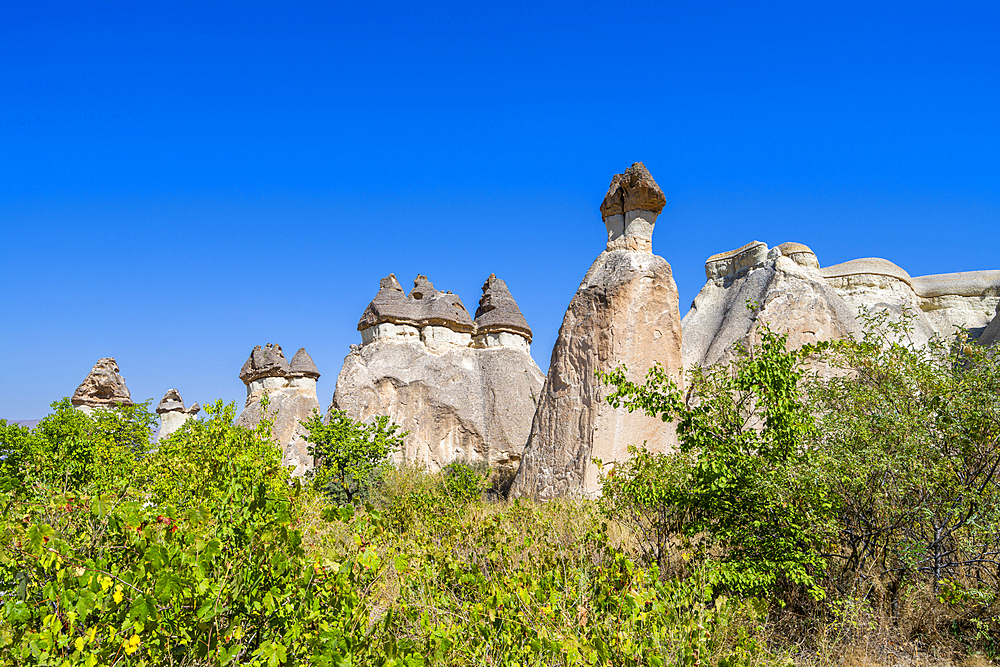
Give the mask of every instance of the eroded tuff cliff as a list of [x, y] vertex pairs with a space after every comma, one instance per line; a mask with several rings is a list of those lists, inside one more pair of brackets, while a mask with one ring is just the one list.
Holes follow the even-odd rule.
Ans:
[[706, 366], [729, 360], [737, 346], [754, 339], [765, 322], [773, 330], [787, 334], [789, 347], [795, 348], [807, 343], [860, 335], [864, 325], [862, 311], [885, 312], [897, 320], [905, 310], [913, 316], [911, 338], [916, 344], [925, 344], [933, 335], [952, 336], [960, 327], [967, 329], [974, 338], [984, 334], [1000, 303], [1000, 271], [982, 271], [914, 277], [890, 261], [878, 258], [860, 259], [822, 268], [814, 252], [800, 243], [785, 243], [771, 249], [756, 240], [736, 250], [712, 256], [706, 262], [706, 282], [683, 321], [683, 358], [685, 367]]
[[683, 361], [686, 369], [696, 365], [706, 366], [731, 360], [737, 347], [750, 340], [759, 341], [759, 331], [766, 324], [774, 331], [787, 334], [789, 347], [796, 348], [808, 343], [840, 338], [855, 334], [858, 330], [854, 312], [821, 275], [815, 254], [806, 246], [796, 243], [785, 243], [770, 249], [763, 243], [754, 241], [736, 250], [711, 256], [706, 263], [707, 281], [682, 321], [683, 335]]
[[628, 445], [644, 445], [662, 451], [675, 445], [673, 428], [656, 419], [610, 407], [604, 399], [608, 391], [595, 376], [595, 371], [609, 371], [624, 363], [632, 380], [640, 380], [655, 361], [660, 363], [680, 382], [681, 332], [677, 290], [669, 263], [652, 253], [652, 234], [657, 217], [666, 203], [662, 192], [642, 163], [636, 163], [625, 172], [614, 177], [600, 209], [608, 235], [606, 250], [599, 255], [583, 279], [564, 316], [520, 467], [511, 490], [512, 495], [544, 500], [567, 495], [595, 496], [599, 493], [598, 474], [593, 458], [612, 464], [627, 457]]
[[362, 421], [385, 414], [408, 431], [403, 449], [394, 454], [396, 462], [419, 462], [435, 471], [456, 460], [487, 462], [492, 467], [517, 468], [527, 436], [543, 377], [530, 355], [531, 332], [505, 283], [491, 274], [485, 285], [475, 321], [471, 318], [457, 295], [435, 289], [426, 276], [418, 276], [410, 293], [406, 295], [393, 274], [381, 280], [380, 289], [357, 325], [363, 339], [360, 347], [352, 346], [339, 375], [330, 410], [344, 410], [351, 418]]

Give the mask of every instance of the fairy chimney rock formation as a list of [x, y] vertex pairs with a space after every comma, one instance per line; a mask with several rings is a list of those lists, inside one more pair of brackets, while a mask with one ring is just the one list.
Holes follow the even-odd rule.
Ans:
[[82, 411], [88, 414], [96, 407], [113, 407], [117, 404], [128, 406], [134, 405], [124, 379], [120, 374], [119, 368], [114, 358], [100, 358], [83, 381], [76, 389], [71, 399], [71, 403]]
[[470, 345], [474, 324], [457, 294], [437, 291], [426, 276], [418, 275], [410, 294], [406, 296], [393, 273], [381, 280], [379, 292], [363, 313], [358, 325], [364, 345], [381, 338], [397, 340], [420, 340], [431, 347], [449, 344]]
[[475, 317], [475, 346], [484, 348], [505, 346], [520, 349], [527, 353], [530, 352], [531, 330], [504, 281], [491, 274], [482, 288], [483, 293]]
[[646, 168], [641, 162], [637, 162], [623, 173], [614, 176], [600, 209], [608, 233], [607, 250], [630, 250], [651, 252], [651, 240], [656, 219], [666, 203], [665, 196]]
[[640, 382], [649, 368], [659, 362], [677, 382], [681, 381], [681, 331], [677, 290], [669, 263], [652, 252], [651, 237], [656, 218], [666, 203], [662, 192], [642, 163], [635, 163], [624, 173], [615, 176], [600, 209], [608, 234], [607, 249], [596, 258], [570, 303], [560, 329], [520, 467], [511, 494], [545, 500], [567, 495], [596, 496], [600, 491], [594, 457], [608, 464], [627, 459], [629, 444], [664, 451], [676, 445], [676, 436], [671, 426], [637, 412], [611, 408], [604, 400], [610, 389], [602, 385], [594, 374], [626, 365], [629, 379]]
[[182, 426], [184, 422], [194, 417], [202, 408], [198, 403], [194, 403], [190, 408], [186, 408], [183, 400], [178, 391], [175, 387], [167, 391], [155, 410], [160, 417], [161, 425], [155, 440], [159, 441], [168, 437]]
[[381, 280], [379, 292], [365, 310], [358, 325], [363, 341], [346, 356], [329, 410], [344, 410], [351, 418], [362, 421], [386, 414], [407, 432], [403, 450], [394, 453], [395, 462], [417, 462], [437, 470], [456, 460], [484, 461], [494, 467], [516, 468], [529, 430], [543, 376], [530, 355], [531, 331], [504, 282], [492, 274], [485, 284], [475, 322], [457, 295], [437, 290], [425, 275], [418, 276], [410, 293], [405, 295], [394, 274]]
[[265, 410], [261, 404], [262, 398], [266, 393], [268, 401], [266, 416], [273, 418], [272, 437], [282, 448], [284, 465], [291, 466], [293, 475], [301, 475], [312, 467], [312, 460], [308, 453], [307, 432], [299, 422], [309, 419], [314, 412], [319, 413], [320, 407], [316, 392], [316, 384], [320, 375], [313, 361], [304, 348], [300, 348], [289, 363], [285, 357], [280, 346], [268, 343], [265, 347], [255, 346], [240, 373], [240, 378], [247, 387], [247, 399], [245, 407], [234, 423], [247, 428], [255, 428], [265, 416]]

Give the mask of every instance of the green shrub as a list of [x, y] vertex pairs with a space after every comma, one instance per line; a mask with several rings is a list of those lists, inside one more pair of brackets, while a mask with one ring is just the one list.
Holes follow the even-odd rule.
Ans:
[[937, 339], [922, 347], [910, 342], [912, 317], [893, 322], [884, 315], [869, 315], [863, 339], [835, 342], [824, 357], [825, 363], [844, 370], [828, 380], [810, 383], [810, 392], [819, 418], [816, 441], [826, 454], [826, 474], [838, 499], [839, 551], [830, 583], [842, 593], [867, 595], [887, 603], [893, 615], [898, 614], [900, 595], [908, 585], [926, 583], [935, 592], [963, 590], [959, 598], [981, 602], [973, 615], [981, 620], [1000, 614], [995, 601], [1000, 590], [1000, 358], [990, 349], [969, 343], [964, 332], [952, 341]]
[[464, 461], [456, 461], [449, 464], [442, 469], [443, 488], [449, 497], [461, 503], [466, 503], [481, 499], [489, 476], [489, 467], [484, 461], [478, 461], [471, 463]]
[[408, 433], [398, 433], [400, 426], [390, 423], [389, 418], [384, 416], [377, 417], [369, 424], [358, 422], [348, 417], [344, 411], [334, 410], [328, 416], [328, 423], [324, 424], [318, 412], [302, 424], [309, 432], [305, 439], [310, 443], [309, 452], [314, 460], [314, 467], [309, 474], [315, 487], [337, 504], [351, 504], [369, 499], [372, 488], [384, 472], [389, 463], [388, 455], [403, 445], [403, 439]]
[[605, 507], [649, 531], [647, 541], [660, 561], [669, 535], [675, 531], [680, 538], [704, 540], [699, 553], [721, 589], [742, 594], [770, 592], [780, 585], [803, 586], [817, 600], [825, 595], [818, 582], [826, 567], [826, 547], [834, 533], [834, 504], [821, 453], [811, 446], [815, 430], [814, 419], [802, 396], [803, 360], [818, 349], [786, 350], [786, 338], [763, 328], [760, 343], [740, 352], [730, 366], [720, 365], [693, 373], [687, 399], [659, 364], [650, 369], [643, 386], [627, 381], [623, 367], [600, 377], [616, 389], [606, 398], [612, 406], [640, 409], [665, 421], [676, 420], [681, 452], [674, 454], [638, 454], [638, 460], [624, 465], [604, 479], [603, 491], [610, 497]]
[[4, 422], [0, 429], [0, 446], [6, 454], [0, 468], [5, 476], [13, 477], [29, 487], [55, 485], [66, 491], [88, 488], [94, 491], [108, 491], [132, 480], [137, 462], [149, 449], [156, 416], [148, 411], [149, 401], [132, 405], [96, 409], [89, 415], [73, 407], [68, 398], [52, 403], [53, 411], [31, 430]]
[[257, 484], [264, 483], [271, 489], [287, 486], [289, 479], [288, 471], [281, 466], [282, 454], [280, 447], [271, 439], [271, 420], [263, 419], [253, 430], [234, 426], [235, 404], [218, 401], [204, 407], [208, 419], [190, 419], [177, 431], [158, 443], [156, 450], [144, 459], [140, 467], [143, 498], [153, 503], [167, 503], [182, 507], [196, 506], [219, 497], [226, 492], [234, 481], [243, 488], [255, 488]]

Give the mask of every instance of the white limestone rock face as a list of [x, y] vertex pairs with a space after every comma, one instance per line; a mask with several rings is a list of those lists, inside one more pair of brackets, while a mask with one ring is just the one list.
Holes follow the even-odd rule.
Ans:
[[344, 411], [353, 419], [365, 422], [376, 416], [387, 415], [409, 433], [404, 440], [404, 449], [394, 453], [394, 463], [419, 462], [436, 471], [456, 460], [487, 462], [491, 467], [516, 467], [527, 436], [543, 376], [534, 361], [521, 351], [505, 348], [482, 350], [456, 345], [446, 350], [429, 348], [421, 343], [379, 340], [351, 352], [345, 360], [330, 408]]
[[[380, 290], [359, 323], [363, 344], [353, 348], [344, 361], [329, 410], [343, 410], [350, 418], [364, 422], [385, 414], [407, 431], [403, 449], [393, 454], [395, 463], [419, 462], [436, 471], [456, 460], [486, 462], [493, 468], [516, 468], [529, 431], [543, 377], [528, 351], [531, 333], [501, 281], [492, 276], [484, 287], [484, 297], [474, 323], [455, 294], [436, 291], [425, 276], [418, 276], [413, 291], [405, 297], [394, 276], [383, 279]], [[421, 332], [419, 336], [397, 335], [402, 326]], [[478, 345], [484, 336], [493, 336], [494, 345]], [[491, 306], [494, 301], [503, 304], [502, 309]]]
[[266, 394], [268, 398], [267, 415], [273, 417], [272, 437], [281, 448], [283, 465], [291, 466], [293, 475], [302, 475], [312, 467], [313, 462], [308, 452], [307, 432], [300, 423], [310, 418], [314, 413], [321, 413], [316, 390], [316, 383], [320, 375], [305, 348], [300, 348], [290, 363], [285, 359], [280, 346], [269, 344], [263, 348], [256, 345], [239, 376], [247, 386], [247, 400], [244, 409], [235, 421], [235, 425], [253, 429], [265, 417], [261, 402], [262, 397]]
[[[765, 323], [774, 331], [788, 335], [788, 347], [794, 349], [808, 343], [841, 338], [858, 332], [854, 311], [820, 275], [816, 257], [807, 247], [796, 243], [787, 243], [772, 249], [760, 242], [755, 241], [734, 251], [713, 256], [706, 263], [707, 281], [682, 321], [683, 337], [682, 357], [685, 368], [725, 363], [732, 359], [738, 346], [759, 340], [759, 332]], [[757, 305], [752, 310], [747, 307], [748, 301]]]
[[902, 268], [886, 260], [878, 258], [863, 258], [820, 269], [820, 273], [856, 313], [862, 308], [873, 310], [886, 310], [896, 316], [906, 308], [914, 317], [912, 338], [915, 343], [924, 344], [934, 335], [950, 337], [960, 328], [968, 329], [973, 337], [979, 336], [993, 317], [1000, 302], [1000, 271], [979, 271], [912, 277]]
[[979, 337], [978, 342], [983, 345], [993, 345], [1000, 341], [1000, 308], [997, 313], [986, 327], [981, 336]]
[[522, 462], [511, 489], [512, 497], [524, 496], [544, 500], [565, 496], [593, 497], [599, 494], [598, 471], [591, 459], [598, 458], [608, 465], [626, 459], [628, 445], [645, 445], [652, 450], [664, 451], [677, 445], [672, 426], [636, 412], [613, 408], [604, 401], [609, 389], [599, 383], [594, 371], [609, 371], [624, 363], [632, 380], [640, 381], [655, 362], [660, 362], [678, 383], [681, 379], [681, 331], [677, 291], [668, 262], [651, 252], [652, 223], [665, 203], [662, 193], [642, 164], [637, 163], [625, 173], [614, 177], [601, 209], [608, 232], [607, 250], [594, 261], [569, 305], [556, 342]]
[[[910, 339], [921, 346], [935, 336], [952, 336], [959, 327], [968, 329], [973, 337], [982, 335], [1000, 303], [1000, 271], [983, 271], [912, 277], [902, 268], [883, 258], [865, 258], [821, 268], [815, 254], [803, 244], [787, 243], [770, 249], [763, 243], [755, 241], [736, 250], [711, 257], [706, 262], [707, 281], [683, 321], [683, 358], [686, 367], [710, 365], [731, 360], [735, 346], [753, 340], [765, 322], [775, 331], [787, 334], [790, 349], [814, 342], [861, 335], [864, 323], [860, 312], [885, 313], [897, 321], [905, 310], [913, 317]], [[759, 310], [751, 312], [745, 305], [749, 300], [759, 305]]]

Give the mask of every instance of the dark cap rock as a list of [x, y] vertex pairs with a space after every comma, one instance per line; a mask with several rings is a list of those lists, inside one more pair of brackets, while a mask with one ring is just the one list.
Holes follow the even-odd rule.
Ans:
[[358, 325], [359, 331], [384, 322], [407, 324], [418, 327], [433, 324], [444, 326], [459, 331], [472, 332], [474, 322], [458, 296], [449, 292], [442, 292], [434, 288], [433, 284], [423, 275], [418, 275], [414, 282], [414, 286], [409, 295], [404, 295], [395, 276], [391, 275], [381, 280], [379, 292], [363, 313]]
[[637, 162], [623, 173], [614, 176], [600, 208], [603, 217], [639, 210], [649, 210], [659, 215], [666, 203], [665, 196], [649, 172], [641, 162]]
[[309, 377], [318, 379], [320, 374], [311, 357], [306, 351], [303, 346], [294, 355], [290, 363], [290, 368], [289, 377]]
[[177, 389], [175, 388], [167, 391], [156, 408], [155, 413], [162, 414], [169, 412], [182, 412], [193, 416], [201, 410], [201, 406], [196, 402], [189, 408], [185, 408], [184, 402]]
[[491, 274], [482, 288], [483, 292], [476, 314], [475, 322], [477, 333], [488, 333], [498, 331], [510, 331], [527, 337], [530, 343], [532, 333], [527, 323], [504, 281]]
[[156, 413], [161, 414], [168, 412], [177, 411], [183, 412], [185, 408], [183, 400], [176, 388], [167, 391], [159, 403], [155, 411]]
[[102, 358], [97, 362], [84, 380], [75, 391], [71, 399], [72, 405], [101, 406], [112, 406], [118, 403], [125, 405], [133, 405], [128, 389], [123, 378], [119, 373], [119, 368], [114, 358]]
[[241, 370], [239, 377], [247, 385], [258, 379], [266, 377], [278, 377], [287, 376], [290, 370], [290, 366], [285, 358], [279, 345], [268, 343], [265, 347], [255, 346]]

